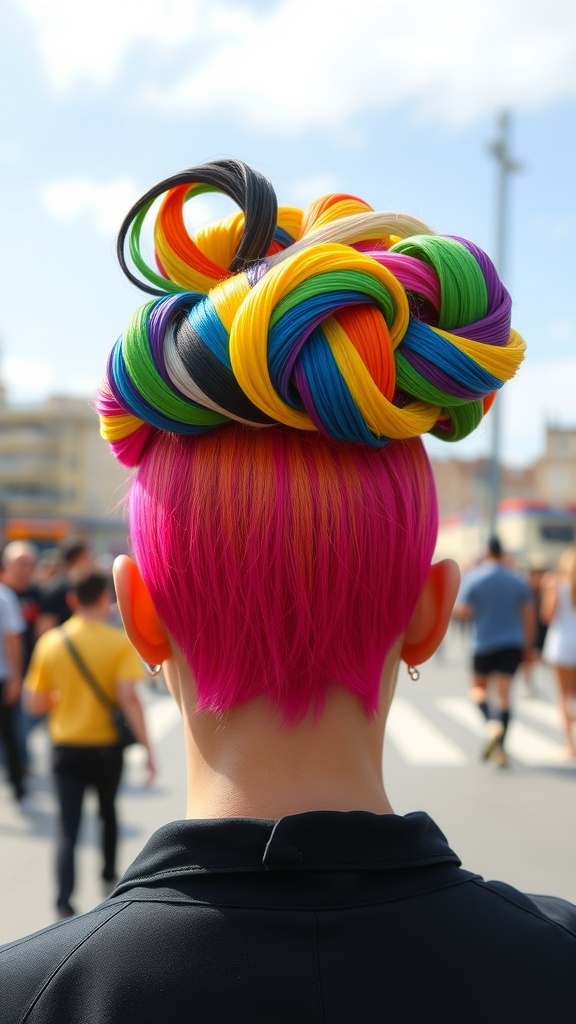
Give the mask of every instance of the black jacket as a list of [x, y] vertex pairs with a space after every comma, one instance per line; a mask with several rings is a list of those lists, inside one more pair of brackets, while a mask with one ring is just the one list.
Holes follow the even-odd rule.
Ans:
[[576, 907], [555, 898], [529, 897], [501, 883], [488, 882], [463, 869], [435, 824], [424, 813], [379, 816], [365, 812], [313, 812], [271, 821], [237, 819], [174, 822], [156, 832], [107, 902], [90, 912], [3, 947], [0, 951], [0, 1021], [4, 1024], [266, 1024], [487, 1024], [573, 1024], [576, 1020]]

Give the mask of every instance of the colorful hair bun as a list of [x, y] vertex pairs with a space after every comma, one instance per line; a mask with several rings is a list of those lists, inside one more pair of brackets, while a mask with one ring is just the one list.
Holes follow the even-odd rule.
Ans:
[[[118, 260], [126, 276], [141, 289], [154, 295], [198, 289], [205, 291], [224, 277], [234, 274], [266, 252], [277, 228], [277, 203], [275, 193], [267, 179], [241, 161], [224, 160], [200, 165], [165, 179], [145, 193], [130, 210], [120, 228], [117, 245]], [[220, 192], [234, 200], [243, 212], [242, 230], [227, 265], [222, 266], [210, 259], [190, 237], [184, 225], [183, 209], [187, 200], [206, 192]], [[159, 274], [143, 260], [140, 249], [140, 236], [142, 225], [152, 204], [162, 194], [164, 198], [156, 222], [154, 237]], [[138, 279], [129, 268], [125, 256], [125, 245], [128, 235], [130, 256], [145, 280]]]
[[[515, 374], [524, 354], [524, 341], [510, 328], [511, 300], [487, 255], [471, 243], [456, 237], [432, 235], [424, 224], [402, 215], [376, 214], [363, 200], [347, 195], [326, 196], [304, 211], [277, 207], [274, 191], [266, 180], [239, 161], [221, 161], [190, 169], [155, 186], [132, 208], [121, 228], [118, 244], [120, 263], [130, 280], [159, 298], [138, 309], [111, 353], [106, 380], [97, 398], [102, 432], [123, 464], [136, 465], [152, 432], [200, 433], [232, 420], [259, 427], [280, 423], [298, 429], [320, 431], [339, 440], [379, 446], [427, 432], [454, 441], [472, 432], [492, 403], [495, 392]], [[184, 225], [183, 204], [196, 194], [217, 189], [234, 199], [243, 211], [189, 236]], [[139, 240], [143, 221], [155, 198], [165, 194], [154, 227], [157, 272], [143, 262]], [[129, 232], [130, 254], [143, 282], [128, 268], [123, 249]]]

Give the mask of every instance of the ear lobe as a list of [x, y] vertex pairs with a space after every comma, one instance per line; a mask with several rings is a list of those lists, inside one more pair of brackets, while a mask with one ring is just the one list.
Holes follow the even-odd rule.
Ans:
[[431, 567], [404, 638], [404, 642], [401, 651], [401, 658], [409, 665], [419, 665], [429, 659], [436, 651], [446, 632], [457, 595], [460, 582], [460, 571], [458, 565], [452, 559], [446, 559], [431, 566]]
[[161, 664], [171, 656], [171, 650], [169, 638], [158, 616], [148, 589], [134, 560], [128, 556], [122, 555], [115, 560], [113, 570], [117, 599], [126, 632], [131, 642], [144, 661], [150, 664]]

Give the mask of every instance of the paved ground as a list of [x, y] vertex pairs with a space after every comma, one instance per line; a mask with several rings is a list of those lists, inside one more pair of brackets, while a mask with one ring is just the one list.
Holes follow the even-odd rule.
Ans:
[[[536, 673], [536, 695], [527, 697], [520, 679], [516, 685], [516, 718], [510, 730], [511, 768], [505, 771], [480, 763], [478, 753], [482, 738], [482, 724], [466, 698], [467, 660], [464, 644], [456, 631], [437, 657], [421, 669], [421, 680], [415, 684], [402, 672], [391, 720], [384, 763], [389, 798], [398, 814], [424, 808], [434, 817], [467, 867], [489, 878], [500, 878], [529, 892], [548, 892], [576, 901], [576, 766], [564, 762], [551, 676], [542, 666]], [[25, 818], [13, 807], [7, 787], [0, 783], [0, 943], [52, 923], [52, 865], [54, 824], [54, 802], [47, 773], [48, 747], [43, 729], [34, 734], [35, 772], [32, 785], [33, 809]], [[168, 696], [146, 692], [148, 722], [157, 750], [159, 777], [153, 789], [143, 789], [140, 753], [135, 747], [130, 752], [119, 803], [122, 826], [120, 868], [125, 869], [157, 826], [183, 816], [185, 808], [183, 747], [178, 713]], [[87, 910], [101, 900], [94, 802], [88, 799], [78, 853], [78, 882], [75, 902], [80, 910]]]

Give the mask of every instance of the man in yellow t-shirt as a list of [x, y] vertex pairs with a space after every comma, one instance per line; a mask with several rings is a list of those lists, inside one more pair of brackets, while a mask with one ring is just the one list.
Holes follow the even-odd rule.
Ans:
[[80, 825], [84, 792], [89, 785], [97, 790], [102, 824], [103, 878], [106, 895], [112, 889], [116, 878], [117, 822], [115, 801], [122, 773], [123, 757], [110, 709], [97, 695], [77, 665], [64, 639], [69, 639], [100, 687], [113, 703], [120, 705], [137, 739], [146, 748], [148, 781], [153, 781], [155, 769], [141, 705], [134, 684], [144, 676], [143, 664], [122, 630], [109, 625], [110, 595], [107, 577], [97, 569], [81, 566], [70, 575], [69, 599], [73, 614], [64, 626], [51, 629], [40, 637], [35, 647], [25, 681], [26, 705], [33, 714], [48, 713], [48, 728], [53, 747], [52, 769], [59, 806], [59, 828], [56, 864], [58, 917], [63, 918], [75, 914], [70, 901], [74, 886], [74, 851]]

